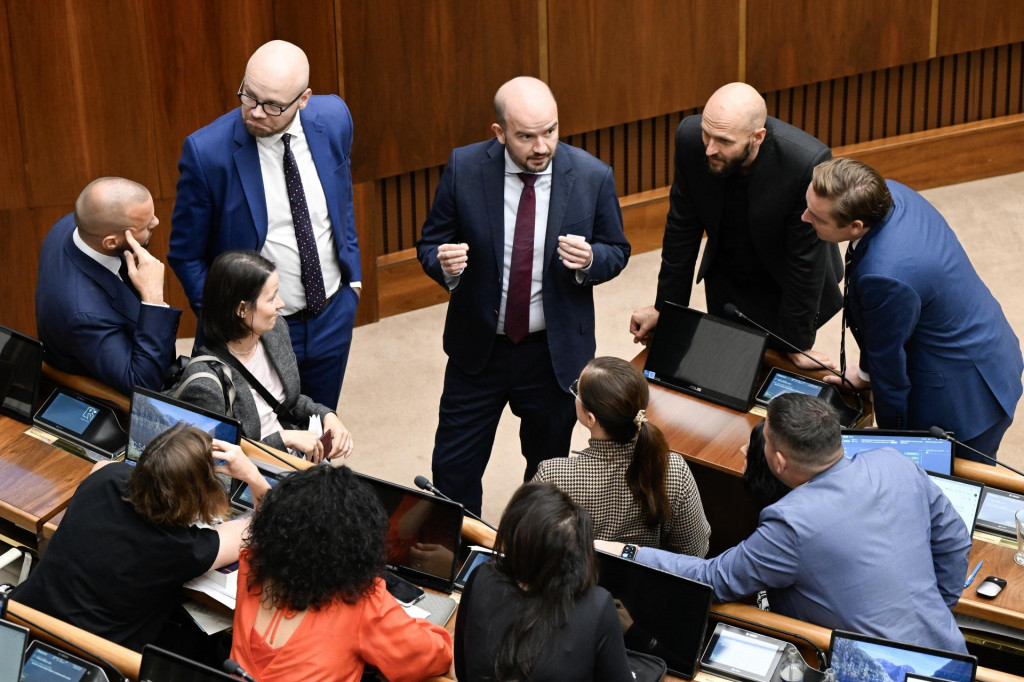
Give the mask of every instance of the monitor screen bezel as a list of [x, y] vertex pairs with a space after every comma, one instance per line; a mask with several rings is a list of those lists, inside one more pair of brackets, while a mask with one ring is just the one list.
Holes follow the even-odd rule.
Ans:
[[[136, 385], [132, 390], [129, 414], [127, 435], [130, 443], [136, 398], [139, 395], [160, 401], [207, 418], [216, 420], [235, 427], [236, 431], [236, 438], [233, 444], [240, 445], [243, 434], [240, 420], [211, 410], [196, 406], [190, 403], [169, 397], [159, 392], [144, 388]], [[135, 464], [139, 459], [129, 457], [130, 448], [126, 446], [125, 453], [125, 460]]]
[[[99, 399], [58, 386], [36, 412], [32, 423], [60, 439], [89, 452], [97, 453], [107, 459], [115, 460], [122, 456], [127, 450], [127, 443], [128, 433], [120, 426], [115, 409]], [[60, 394], [95, 408], [109, 418], [125, 437], [125, 444], [116, 450], [107, 449], [88, 439], [85, 434], [93, 427], [91, 423], [80, 436], [73, 433], [60, 424], [44, 416], [50, 407]]]
[[841, 637], [848, 640], [856, 641], [919, 653], [923, 653], [939, 657], [968, 663], [972, 665], [971, 681], [976, 678], [978, 665], [977, 658], [973, 655], [943, 650], [932, 647], [901, 642], [894, 640], [871, 636], [844, 630], [836, 629], [831, 632], [829, 647], [829, 662], [832, 666], [836, 638]]
[[38, 352], [39, 362], [34, 369], [34, 385], [32, 391], [32, 398], [27, 414], [4, 405], [4, 399], [0, 396], [0, 413], [26, 424], [32, 424], [36, 406], [39, 402], [42, 380], [42, 368], [43, 346], [40, 341], [8, 327], [0, 325], [0, 332], [4, 332], [10, 335], [11, 339], [32, 347]]
[[225, 682], [237, 682], [238, 678], [184, 657], [178, 654], [151, 644], [146, 644], [143, 648], [138, 678], [139, 682], [165, 682], [165, 680], [151, 680], [147, 677], [150, 672], [147, 668], [155, 659], [163, 659], [161, 663], [169, 661], [173, 664], [186, 668], [192, 673], [199, 672], [207, 675], [210, 679]]
[[947, 475], [936, 472], [926, 472], [930, 478], [939, 478], [965, 484], [979, 488], [978, 502], [975, 509], [974, 518], [968, 529], [972, 536], [977, 523], [979, 514], [985, 497], [986, 485], [978, 481], [952, 475]]
[[1024, 504], [1024, 494], [1012, 492], [991, 486], [986, 486], [984, 490], [976, 519], [976, 528], [995, 535], [1012, 539], [1016, 538], [1016, 526], [1008, 526], [991, 521], [981, 516], [986, 501], [989, 495], [1011, 499], [1020, 501], [1022, 507]]

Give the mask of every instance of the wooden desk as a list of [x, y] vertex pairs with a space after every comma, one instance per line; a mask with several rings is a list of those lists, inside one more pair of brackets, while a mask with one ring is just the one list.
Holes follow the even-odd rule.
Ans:
[[45, 522], [66, 507], [75, 490], [91, 469], [91, 463], [25, 434], [28, 425], [0, 415], [0, 518], [5, 522], [4, 529], [28, 546], [36, 547]]
[[[1024, 567], [1017, 565], [1012, 558], [1016, 550], [981, 540], [975, 538], [969, 556], [969, 571], [980, 561], [984, 559], [984, 564], [971, 585], [965, 588], [955, 609], [956, 612], [1024, 630]], [[976, 589], [986, 577], [992, 575], [998, 576], [1007, 580], [1007, 586], [993, 599], [983, 599], [976, 594]]]

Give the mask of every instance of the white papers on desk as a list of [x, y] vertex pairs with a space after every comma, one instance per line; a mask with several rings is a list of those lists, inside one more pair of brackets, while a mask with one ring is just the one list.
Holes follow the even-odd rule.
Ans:
[[225, 630], [232, 626], [232, 618], [221, 613], [216, 610], [189, 599], [182, 605], [198, 626], [208, 635], [212, 635]]
[[400, 604], [408, 615], [414, 618], [428, 619], [431, 614], [427, 611], [414, 605], [407, 606]]
[[218, 575], [213, 577], [206, 573], [186, 583], [184, 587], [204, 594], [233, 610], [236, 604], [237, 576], [236, 570], [234, 579], [224, 581], [223, 576]]

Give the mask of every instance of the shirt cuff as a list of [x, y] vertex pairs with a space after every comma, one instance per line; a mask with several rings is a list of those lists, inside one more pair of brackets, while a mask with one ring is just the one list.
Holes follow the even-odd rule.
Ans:
[[349, 283], [349, 286], [354, 289], [361, 289], [362, 287], [362, 282], [360, 281], [353, 281]]
[[446, 273], [443, 273], [446, 285], [450, 291], [455, 289], [458, 285], [460, 281], [461, 275], [463, 271], [461, 271], [455, 275], [450, 275]]
[[858, 375], [861, 380], [870, 383], [871, 380], [870, 375], [858, 367]]
[[158, 304], [154, 303], [150, 303], [143, 301], [141, 301], [142, 305], [146, 305], [155, 307], [170, 308], [169, 304], [165, 302], [163, 303]]

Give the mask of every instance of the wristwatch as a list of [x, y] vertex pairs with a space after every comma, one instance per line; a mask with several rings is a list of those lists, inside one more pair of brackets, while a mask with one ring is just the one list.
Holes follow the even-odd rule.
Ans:
[[636, 545], [631, 544], [627, 544], [623, 546], [622, 553], [619, 555], [623, 558], [631, 561], [635, 560], [638, 549]]

